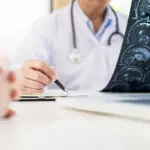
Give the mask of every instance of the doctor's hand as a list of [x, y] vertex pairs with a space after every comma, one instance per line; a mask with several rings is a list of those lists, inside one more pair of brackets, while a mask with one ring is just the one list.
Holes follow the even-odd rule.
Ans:
[[54, 68], [41, 61], [35, 60], [28, 60], [27, 62], [26, 60], [21, 70], [21, 72], [23, 75], [23, 79], [20, 84], [21, 94], [35, 94], [42, 93], [45, 87], [45, 86], [49, 85], [54, 82], [57, 78], [57, 74]]

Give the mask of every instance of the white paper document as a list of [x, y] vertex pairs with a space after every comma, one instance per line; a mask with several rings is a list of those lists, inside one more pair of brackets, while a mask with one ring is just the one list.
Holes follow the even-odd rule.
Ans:
[[29, 97], [35, 97], [33, 96], [38, 97], [44, 97], [42, 98], [47, 97], [52, 97], [56, 98], [61, 97], [83, 97], [91, 95], [92, 91], [72, 91], [66, 92], [62, 90], [45, 90], [44, 93], [40, 94], [28, 95], [24, 95], [22, 96]]
[[132, 119], [148, 121], [150, 122], [150, 94], [113, 94], [103, 93], [99, 93], [99, 94], [87, 97], [88, 98], [69, 98], [65, 99], [61, 98], [57, 99], [57, 103], [62, 106], [66, 108], [70, 108], [74, 110], [88, 112], [99, 114], [103, 114], [125, 117]]
[[46, 91], [42, 94], [41, 95], [41, 96], [45, 96], [58, 97], [76, 97], [83, 96], [87, 96], [91, 94], [91, 91], [80, 91], [82, 90], [78, 91], [69, 91], [68, 93], [64, 91], [60, 90], [44, 90]]

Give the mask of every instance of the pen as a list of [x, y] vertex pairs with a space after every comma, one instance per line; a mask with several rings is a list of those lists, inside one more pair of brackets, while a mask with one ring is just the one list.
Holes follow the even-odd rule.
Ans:
[[56, 80], [55, 83], [59, 88], [68, 93], [68, 92], [63, 85], [59, 80]]
[[[69, 93], [65, 88], [62, 83], [58, 80], [56, 80], [55, 83], [59, 88], [68, 93]], [[46, 75], [46, 72], [45, 74], [42, 70], [41, 72]], [[35, 69], [34, 69], [32, 70], [37, 70]]]

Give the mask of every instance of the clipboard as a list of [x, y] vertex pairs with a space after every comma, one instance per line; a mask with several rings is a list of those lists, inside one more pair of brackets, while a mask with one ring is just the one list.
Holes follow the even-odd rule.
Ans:
[[28, 95], [21, 95], [19, 99], [19, 102], [37, 102], [35, 101], [40, 102], [49, 101], [53, 102], [57, 100], [55, 99], [59, 97], [64, 97], [69, 96], [65, 94], [67, 93], [65, 93], [60, 90], [48, 90], [43, 93]]
[[90, 92], [88, 91], [84, 92], [86, 91], [71, 91], [68, 93], [66, 93], [60, 90], [49, 90], [45, 91], [45, 92], [41, 94], [29, 95], [24, 95], [20, 96], [20, 97], [19, 101], [23, 102], [27, 102], [40, 101], [56, 101], [57, 98], [64, 98], [77, 97], [75, 98], [79, 97], [78, 98], [82, 97], [86, 97], [88, 96]]
[[18, 101], [21, 102], [42, 102], [46, 101], [49, 102], [47, 101], [51, 102], [55, 102], [56, 101], [56, 97], [46, 96], [21, 96]]

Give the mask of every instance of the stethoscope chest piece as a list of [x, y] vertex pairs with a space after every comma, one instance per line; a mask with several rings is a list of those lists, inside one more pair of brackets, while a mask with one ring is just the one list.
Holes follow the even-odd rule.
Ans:
[[79, 64], [81, 63], [83, 57], [79, 50], [76, 49], [75, 48], [69, 56], [69, 59], [72, 63]]

